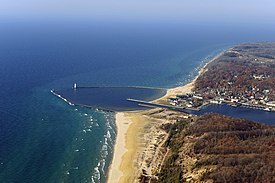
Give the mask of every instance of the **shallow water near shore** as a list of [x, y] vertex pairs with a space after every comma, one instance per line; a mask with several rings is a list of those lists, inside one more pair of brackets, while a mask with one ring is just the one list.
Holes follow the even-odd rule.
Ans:
[[0, 60], [1, 64], [0, 71], [1, 80], [0, 121], [0, 182], [40, 183], [57, 182], [106, 182], [107, 171], [112, 158], [113, 148], [116, 132], [113, 113], [97, 111], [82, 107], [71, 106], [50, 93], [51, 89], [63, 89], [70, 88], [75, 82], [83, 86], [111, 86], [115, 85], [130, 86], [172, 87], [185, 84], [192, 80], [197, 74], [201, 66], [223, 50], [238, 42], [253, 40], [261, 40], [267, 37], [273, 38], [273, 31], [269, 34], [256, 33], [250, 37], [237, 36], [234, 40], [226, 37], [222, 31], [209, 31], [197, 28], [175, 27], [159, 29], [159, 27], [138, 26], [128, 27], [121, 29], [125, 25], [115, 25], [119, 27], [111, 27], [93, 22], [87, 22], [75, 25], [70, 23], [43, 25], [39, 22], [27, 23], [4, 23], [0, 30]]

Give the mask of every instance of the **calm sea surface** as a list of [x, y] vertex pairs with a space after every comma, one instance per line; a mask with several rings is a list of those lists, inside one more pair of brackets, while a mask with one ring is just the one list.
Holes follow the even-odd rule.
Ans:
[[53, 92], [62, 99], [67, 102], [71, 105], [74, 104], [82, 106], [90, 107], [95, 109], [100, 108], [98, 109], [103, 109], [109, 111], [131, 111], [145, 109], [149, 108], [142, 106], [135, 102], [129, 101], [126, 99], [133, 99], [147, 101], [151, 101], [158, 98], [162, 97], [166, 94], [166, 90], [164, 89], [143, 88], [139, 87], [87, 87], [83, 88], [79, 88], [75, 89], [71, 88]]
[[98, 111], [80, 107], [71, 106], [51, 94], [50, 89], [55, 88], [65, 90], [72, 87], [75, 82], [83, 86], [111, 86], [115, 85], [124, 86], [133, 85], [159, 87], [171, 87], [184, 84], [193, 79], [201, 66], [223, 50], [237, 43], [245, 41], [263, 41], [273, 39], [274, 29], [267, 31], [256, 27], [248, 33], [244, 30], [221, 28], [204, 29], [204, 26], [172, 25], [159, 24], [154, 26], [148, 25], [113, 24], [109, 25], [92, 22], [74, 23], [0, 22], [0, 122], [0, 182], [28, 183], [81, 182], [105, 182], [108, 168], [111, 161], [116, 130], [113, 113]]

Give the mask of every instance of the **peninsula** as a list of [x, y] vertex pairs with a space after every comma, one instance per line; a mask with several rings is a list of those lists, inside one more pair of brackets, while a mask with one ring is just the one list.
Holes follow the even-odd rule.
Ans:
[[[202, 116], [197, 116], [173, 110], [161, 108], [154, 108], [149, 110], [126, 112], [117, 112], [116, 121], [118, 133], [114, 150], [113, 160], [108, 177], [108, 182], [184, 182], [221, 182], [225, 180], [232, 182], [271, 182], [275, 180], [274, 172], [275, 168], [274, 156], [275, 128], [251, 121], [228, 117], [216, 114], [206, 114]], [[189, 84], [168, 90], [165, 96], [151, 102], [153, 103], [195, 109], [211, 103], [219, 104], [224, 102], [235, 106], [252, 107], [269, 111], [274, 111], [275, 90], [275, 43], [246, 43], [234, 47], [220, 54], [203, 67], [196, 78]]]

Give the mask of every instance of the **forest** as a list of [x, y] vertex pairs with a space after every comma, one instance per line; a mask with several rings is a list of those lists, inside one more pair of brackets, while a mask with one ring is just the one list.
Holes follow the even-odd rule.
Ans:
[[248, 43], [246, 44], [242, 44], [230, 49], [217, 58], [206, 67], [206, 72], [200, 75], [196, 81], [194, 91], [202, 95], [206, 99], [211, 99], [217, 97], [229, 98], [248, 99], [252, 97], [258, 99], [264, 99], [267, 101], [275, 101], [275, 59], [275, 43]]
[[275, 131], [274, 127], [268, 126], [258, 123], [240, 119], [228, 117], [217, 114], [208, 114], [201, 116], [179, 121], [173, 124], [167, 124], [162, 127], [169, 132], [169, 137], [165, 144], [169, 152], [156, 179], [150, 181], [153, 182], [169, 182], [173, 183], [180, 182], [214, 182], [218, 183], [227, 182], [261, 182], [270, 183], [275, 181]]

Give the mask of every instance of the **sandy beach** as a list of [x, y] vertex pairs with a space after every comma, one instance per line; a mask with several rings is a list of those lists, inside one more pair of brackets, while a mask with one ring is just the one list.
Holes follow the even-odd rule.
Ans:
[[[117, 136], [112, 163], [108, 175], [108, 183], [121, 183], [138, 182], [138, 177], [142, 171], [146, 171], [146, 174], [150, 175], [158, 171], [165, 156], [165, 152], [161, 149], [161, 145], [167, 139], [167, 135], [164, 131], [160, 130], [160, 125], [173, 120], [173, 114], [177, 112], [164, 111], [160, 109], [151, 109], [146, 111], [120, 112], [116, 114]], [[201, 68], [197, 77], [190, 83], [179, 87], [168, 89], [166, 95], [153, 101], [155, 103], [161, 103], [165, 101], [170, 97], [176, 96], [178, 94], [190, 93], [194, 87], [197, 78], [202, 74], [207, 71], [207, 65], [209, 64], [222, 54], [222, 52]]]
[[138, 111], [134, 112], [120, 112], [116, 113], [117, 136], [116, 141], [112, 163], [109, 171], [108, 178], [108, 183], [129, 182], [133, 182], [136, 178], [138, 172], [134, 162], [136, 153], [139, 148], [139, 140], [138, 136], [140, 131], [141, 133], [143, 128], [148, 122], [145, 118], [144, 120], [142, 115], [143, 111]]
[[124, 113], [117, 113], [116, 115], [116, 119], [117, 133], [116, 142], [114, 148], [114, 153], [112, 163], [109, 172], [108, 182], [118, 182], [121, 176], [122, 177], [123, 176], [123, 172], [120, 170], [120, 166], [123, 154], [126, 152], [125, 144], [126, 144], [124, 135], [125, 137], [128, 128], [131, 122], [132, 121], [127, 121], [127, 120]]

